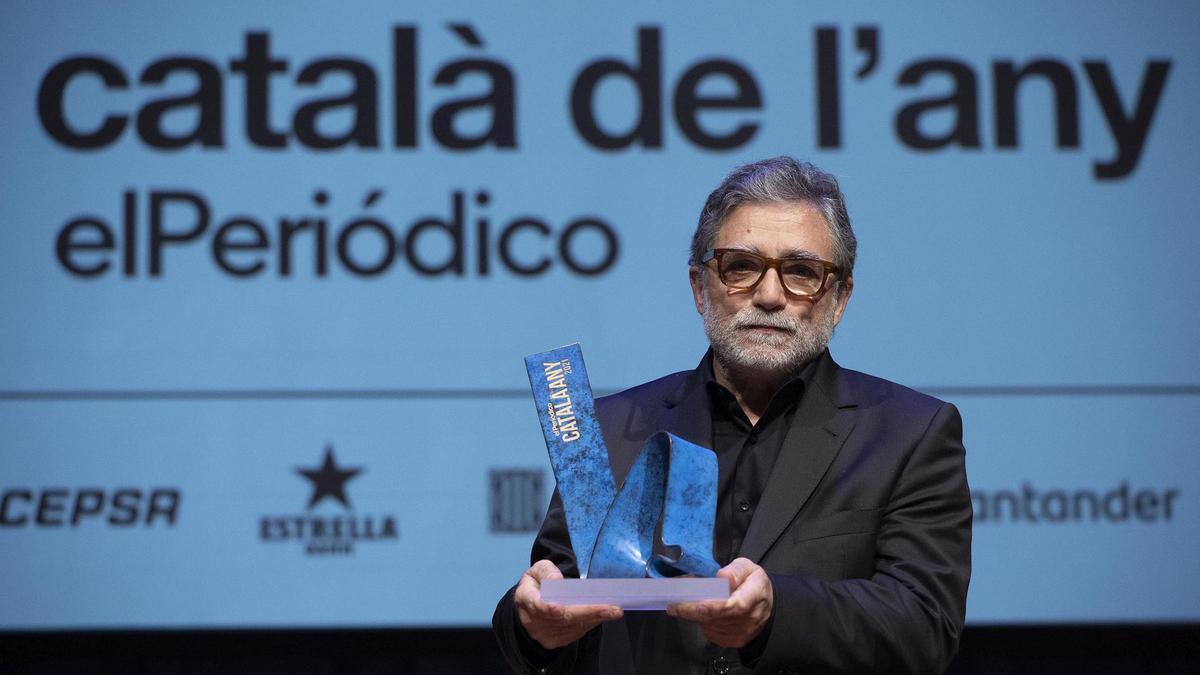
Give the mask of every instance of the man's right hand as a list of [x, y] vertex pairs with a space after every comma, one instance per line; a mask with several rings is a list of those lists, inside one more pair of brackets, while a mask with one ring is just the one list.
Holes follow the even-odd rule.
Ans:
[[563, 579], [561, 571], [549, 560], [541, 560], [529, 568], [522, 576], [515, 590], [514, 599], [519, 619], [526, 632], [545, 649], [556, 649], [576, 641], [600, 623], [621, 618], [624, 612], [618, 607], [611, 605], [575, 605], [569, 606], [543, 602], [541, 595], [541, 582], [547, 579]]

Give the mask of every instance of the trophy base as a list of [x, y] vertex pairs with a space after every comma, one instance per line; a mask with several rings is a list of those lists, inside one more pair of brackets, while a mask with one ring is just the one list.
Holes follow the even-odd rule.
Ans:
[[629, 611], [650, 610], [664, 610], [668, 604], [712, 600], [725, 600], [730, 594], [728, 580], [717, 577], [677, 577], [673, 578], [609, 579], [556, 579], [544, 580], [541, 585], [542, 601], [566, 605], [587, 605], [594, 604], [615, 605]]

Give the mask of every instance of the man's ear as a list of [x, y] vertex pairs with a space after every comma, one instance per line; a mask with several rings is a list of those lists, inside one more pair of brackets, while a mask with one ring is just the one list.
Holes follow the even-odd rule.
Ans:
[[692, 290], [696, 311], [703, 315], [703, 304], [702, 300], [703, 294], [703, 270], [694, 265], [689, 267], [689, 282]]
[[837, 291], [836, 300], [837, 304], [835, 310], [834, 325], [839, 324], [852, 294], [854, 285], [854, 281], [853, 277], [850, 277], [840, 282]]

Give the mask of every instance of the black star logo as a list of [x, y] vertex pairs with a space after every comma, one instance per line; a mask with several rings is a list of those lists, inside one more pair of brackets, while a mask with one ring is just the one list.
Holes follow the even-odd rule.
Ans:
[[361, 472], [363, 468], [351, 468], [339, 469], [335, 463], [332, 446], [326, 445], [323, 463], [319, 468], [313, 469], [296, 468], [297, 472], [313, 483], [313, 492], [307, 507], [312, 508], [325, 497], [331, 497], [342, 503], [346, 508], [350, 508], [349, 501], [345, 493], [345, 483]]

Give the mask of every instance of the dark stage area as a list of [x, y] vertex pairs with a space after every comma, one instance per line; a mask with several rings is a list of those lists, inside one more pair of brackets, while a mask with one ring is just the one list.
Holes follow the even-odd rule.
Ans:
[[[104, 674], [139, 675], [279, 674], [292, 673], [373, 675], [379, 674], [426, 675], [449, 673], [507, 673], [490, 632], [482, 629], [370, 630], [71, 632], [7, 633], [0, 635], [0, 674]], [[950, 674], [1019, 673], [1023, 675], [1070, 673], [1091, 673], [1115, 675], [1154, 674], [1191, 674], [1200, 672], [1200, 625], [1143, 625], [1135, 626], [1064, 626], [968, 627]]]

